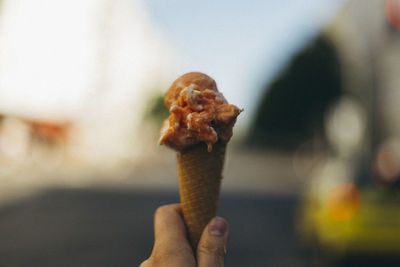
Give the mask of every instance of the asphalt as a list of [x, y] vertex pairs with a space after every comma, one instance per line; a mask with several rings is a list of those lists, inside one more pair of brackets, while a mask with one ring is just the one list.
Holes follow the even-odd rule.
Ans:
[[[30, 267], [97, 266], [137, 266], [150, 255], [153, 241], [153, 213], [158, 206], [178, 202], [178, 193], [173, 191], [143, 191], [100, 189], [73, 189], [53, 188], [9, 204], [0, 208], [0, 267]], [[221, 196], [219, 214], [228, 220], [231, 230], [231, 236], [225, 266], [280, 266], [284, 267], [319, 266], [400, 266], [398, 258], [384, 261], [380, 259], [352, 258], [334, 264], [324, 261], [317, 261], [302, 248], [295, 231], [297, 197], [288, 195], [226, 193]]]
[[[158, 206], [179, 201], [177, 192], [150, 192], [94, 189], [52, 189], [8, 205], [0, 209], [0, 267], [29, 266], [137, 266], [150, 255], [153, 241], [153, 213]], [[301, 259], [296, 250], [295, 234], [293, 227], [293, 219], [296, 200], [292, 197], [285, 198], [263, 195], [248, 195], [226, 194], [221, 197], [219, 215], [230, 221], [231, 235], [226, 266], [301, 266]]]

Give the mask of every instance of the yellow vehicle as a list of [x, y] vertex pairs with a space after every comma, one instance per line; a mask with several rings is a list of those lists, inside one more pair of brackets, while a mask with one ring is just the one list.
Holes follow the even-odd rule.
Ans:
[[[335, 254], [361, 254], [365, 253], [369, 255], [374, 254], [400, 254], [400, 193], [389, 189], [384, 190], [371, 186], [360, 187], [357, 193], [353, 190], [352, 196], [348, 197], [341, 203], [329, 203], [333, 201], [330, 196], [322, 198], [310, 192], [304, 198], [300, 208], [299, 219], [299, 233], [307, 245], [317, 246], [326, 253]], [[359, 194], [359, 202], [357, 208], [357, 198], [354, 194]], [[341, 208], [342, 211], [336, 214]], [[354, 188], [358, 188], [353, 183]], [[350, 184], [343, 184], [349, 186]]]

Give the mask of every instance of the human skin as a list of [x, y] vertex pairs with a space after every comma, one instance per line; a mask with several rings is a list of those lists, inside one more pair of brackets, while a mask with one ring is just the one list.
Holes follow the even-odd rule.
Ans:
[[142, 267], [220, 267], [224, 265], [229, 234], [229, 227], [227, 223], [223, 218], [217, 217], [213, 218], [204, 230], [198, 245], [195, 255], [189, 242], [182, 215], [181, 204], [172, 204], [158, 208], [155, 213], [154, 224], [155, 240], [153, 250], [150, 257], [139, 266]]

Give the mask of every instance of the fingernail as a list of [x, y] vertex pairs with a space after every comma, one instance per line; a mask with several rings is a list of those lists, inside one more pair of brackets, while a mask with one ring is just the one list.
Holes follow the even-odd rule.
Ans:
[[227, 229], [227, 223], [223, 219], [219, 217], [214, 217], [216, 218], [213, 218], [209, 226], [209, 230], [208, 228], [210, 234], [216, 236], [223, 236], [225, 233]]

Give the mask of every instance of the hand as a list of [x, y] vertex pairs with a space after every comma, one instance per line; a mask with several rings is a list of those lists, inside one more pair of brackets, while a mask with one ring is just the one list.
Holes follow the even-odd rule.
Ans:
[[152, 253], [150, 257], [139, 266], [142, 267], [218, 267], [222, 267], [224, 264], [229, 233], [229, 228], [227, 222], [223, 219], [219, 217], [213, 218], [204, 230], [198, 245], [195, 259], [192, 248], [187, 238], [186, 229], [184, 223], [180, 204], [174, 204], [159, 207], [155, 214], [155, 241]]

